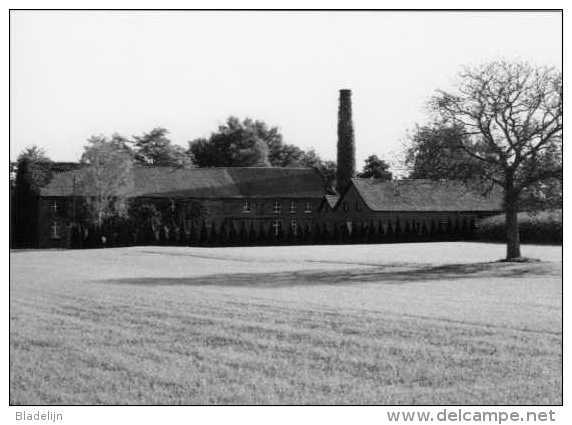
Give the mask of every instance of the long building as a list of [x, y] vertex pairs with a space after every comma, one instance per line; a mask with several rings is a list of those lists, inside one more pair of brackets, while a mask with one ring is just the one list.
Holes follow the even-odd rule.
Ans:
[[[117, 235], [128, 244], [150, 243], [202, 244], [208, 242], [214, 244], [237, 243], [244, 241], [284, 240], [291, 230], [298, 235], [312, 225], [324, 199], [325, 182], [316, 170], [305, 168], [278, 168], [254, 167], [181, 169], [162, 167], [135, 167], [133, 171], [134, 186], [128, 196], [131, 202], [140, 206], [153, 205], [157, 213], [161, 215], [160, 223], [132, 223], [127, 235]], [[82, 206], [82, 197], [76, 195], [74, 181], [79, 181], [81, 170], [56, 175], [48, 185], [41, 189], [39, 213], [39, 241], [41, 247], [67, 247], [73, 244], [72, 230], [75, 224], [79, 229], [80, 239], [89, 239], [90, 227]], [[121, 234], [121, 229], [114, 229], [105, 237], [111, 245], [114, 238], [113, 233]], [[118, 227], [126, 226], [126, 222], [119, 222]], [[144, 216], [140, 221], [147, 221]]]
[[38, 215], [39, 247], [81, 247], [147, 244], [208, 245], [285, 243], [376, 243], [418, 240], [466, 239], [471, 237], [478, 219], [502, 212], [502, 197], [498, 189], [482, 195], [459, 182], [445, 181], [411, 180], [382, 181], [355, 178], [354, 137], [351, 116], [351, 91], [341, 90], [338, 123], [338, 164], [336, 189], [330, 188], [317, 170], [306, 168], [243, 167], [182, 169], [159, 167], [134, 167], [133, 184], [127, 195], [132, 205], [140, 207], [137, 214], [129, 220], [116, 220], [97, 232], [87, 219], [84, 200], [89, 194], [78, 195], [76, 182], [81, 179], [82, 169], [59, 173], [41, 190]]

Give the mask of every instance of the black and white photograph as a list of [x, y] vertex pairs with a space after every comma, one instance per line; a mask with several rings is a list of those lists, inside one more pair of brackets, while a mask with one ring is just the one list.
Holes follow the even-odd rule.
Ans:
[[[563, 397], [563, 10], [287, 10], [13, 9], [9, 10], [9, 364], [9, 406], [13, 423], [57, 423], [58, 406], [258, 406], [263, 405], [390, 406], [377, 423], [423, 423], [443, 420], [437, 416], [411, 416], [399, 407], [472, 406], [471, 410], [443, 410], [446, 420], [498, 423], [552, 421]], [[498, 406], [521, 406], [514, 417]], [[498, 416], [482, 417], [488, 407]]]

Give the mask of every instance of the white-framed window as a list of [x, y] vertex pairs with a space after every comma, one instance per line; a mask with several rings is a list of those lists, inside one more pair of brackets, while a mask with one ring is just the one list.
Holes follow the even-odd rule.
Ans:
[[290, 213], [296, 213], [296, 201], [292, 200], [291, 202], [290, 200]]
[[279, 220], [273, 220], [272, 225], [272, 229], [274, 236], [278, 236], [280, 234], [281, 228], [281, 221]]
[[245, 199], [243, 203], [243, 212], [247, 213], [251, 212], [251, 203], [249, 199]]
[[277, 214], [280, 214], [281, 212], [281, 204], [279, 200], [275, 200], [274, 203], [273, 212]]
[[311, 202], [305, 202], [305, 207], [304, 212], [307, 213], [311, 213], [312, 211], [312, 206]]
[[58, 212], [58, 204], [57, 200], [54, 199], [49, 202], [49, 207], [51, 212], [55, 214]]
[[51, 227], [51, 238], [54, 239], [58, 239], [60, 238], [60, 234], [59, 233], [60, 229], [58, 223], [55, 221], [53, 221]]
[[292, 220], [291, 218], [291, 224], [290, 222], [292, 234], [297, 235], [297, 221], [294, 217]]

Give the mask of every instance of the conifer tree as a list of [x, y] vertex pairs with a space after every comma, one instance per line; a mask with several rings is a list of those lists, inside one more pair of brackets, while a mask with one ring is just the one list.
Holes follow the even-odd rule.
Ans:
[[239, 238], [239, 240], [241, 245], [245, 245], [248, 244], [248, 231], [246, 227], [246, 222], [244, 221], [242, 221], [240, 229]]
[[253, 220], [250, 224], [249, 235], [248, 234], [249, 243], [251, 244], [256, 242], [257, 240], [257, 236], [256, 231], [254, 225], [254, 224]]
[[217, 230], [216, 226], [216, 222], [213, 221], [211, 224], [210, 230], [209, 241], [212, 244], [216, 244], [218, 240]]
[[204, 245], [206, 245], [208, 242], [208, 234], [206, 224], [204, 220], [202, 223], [202, 224], [199, 237], [199, 244]]

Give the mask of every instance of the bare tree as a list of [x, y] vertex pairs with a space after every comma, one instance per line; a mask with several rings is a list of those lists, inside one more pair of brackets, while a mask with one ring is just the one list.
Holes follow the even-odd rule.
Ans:
[[106, 219], [115, 216], [125, 216], [127, 212], [127, 196], [133, 184], [132, 167], [132, 157], [128, 148], [122, 143], [114, 139], [110, 141], [103, 137], [96, 136], [89, 139], [81, 160], [85, 167], [82, 171], [81, 180], [78, 184], [81, 193], [84, 197], [91, 220], [99, 229]]
[[517, 215], [522, 192], [545, 179], [562, 178], [562, 72], [553, 68], [535, 67], [525, 62], [513, 63], [504, 61], [496, 61], [476, 67], [467, 67], [460, 74], [460, 81], [455, 93], [440, 91], [432, 98], [431, 106], [446, 123], [464, 129], [466, 137], [461, 138], [461, 146], [469, 155], [483, 163], [485, 178], [502, 186], [504, 190], [504, 201], [507, 243], [506, 261], [517, 260], [521, 257]]

